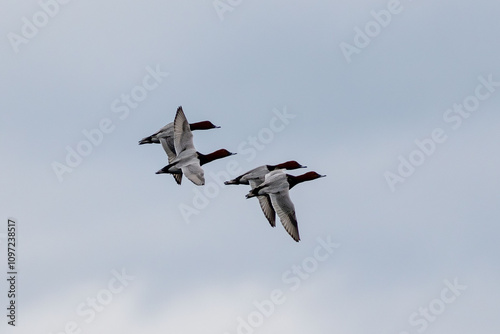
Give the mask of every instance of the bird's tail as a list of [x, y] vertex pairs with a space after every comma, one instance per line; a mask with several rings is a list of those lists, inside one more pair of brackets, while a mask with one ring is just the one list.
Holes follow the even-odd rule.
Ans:
[[152, 138], [152, 136], [148, 136], [150, 137], [146, 137], [142, 139], [139, 141], [139, 145], [145, 144], [149, 144], [153, 143]]
[[175, 165], [176, 164], [170, 164], [166, 166], [156, 172], [156, 174], [160, 174], [167, 173], [174, 174], [169, 171], [169, 170], [171, 167]]
[[255, 188], [251, 190], [250, 190], [248, 194], [246, 196], [247, 199], [250, 198], [257, 196], [258, 196], [259, 188]]

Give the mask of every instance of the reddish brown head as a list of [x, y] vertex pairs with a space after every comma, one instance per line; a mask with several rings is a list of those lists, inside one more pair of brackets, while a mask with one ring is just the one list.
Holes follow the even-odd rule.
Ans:
[[200, 121], [202, 122], [191, 123], [190, 125], [190, 129], [193, 130], [206, 130], [216, 128], [220, 128], [220, 126], [217, 126], [212, 123], [209, 121]]
[[307, 168], [307, 166], [304, 166], [300, 164], [296, 161], [288, 161], [277, 165], [271, 166], [275, 168], [272, 169], [284, 169], [291, 170], [301, 168]]
[[325, 175], [321, 175], [313, 171], [297, 176], [295, 176], [287, 174], [287, 177], [290, 189], [294, 187], [296, 184], [307, 181], [313, 180], [319, 178], [327, 176]]
[[198, 158], [200, 161], [200, 165], [203, 165], [212, 161], [226, 157], [231, 155], [235, 155], [236, 153], [229, 152], [228, 150], [224, 149], [220, 149], [209, 154], [205, 155], [198, 152]]

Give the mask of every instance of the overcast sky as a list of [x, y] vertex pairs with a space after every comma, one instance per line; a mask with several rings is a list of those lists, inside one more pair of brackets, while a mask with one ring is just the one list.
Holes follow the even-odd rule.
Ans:
[[[1, 275], [5, 278], [7, 218], [15, 218], [18, 226], [16, 328], [7, 325], [7, 280], [0, 280], [1, 326], [8, 333], [246, 333], [389, 333], [499, 333], [499, 193], [500, 91], [499, 2], [485, 1], [310, 1], [306, 2], [225, 0], [181, 1], [3, 1], [0, 13], [0, 95], [0, 163]], [[279, 222], [271, 229], [255, 199], [245, 199], [248, 186], [222, 186], [222, 181], [260, 165], [278, 163], [293, 159], [309, 167], [290, 174], [315, 171], [328, 177], [297, 185], [291, 192], [298, 219], [301, 242], [295, 243]], [[222, 128], [194, 133], [195, 147], [204, 154], [222, 148], [239, 154], [204, 165], [207, 184], [200, 188], [185, 179], [179, 187], [171, 176], [154, 174], [168, 162], [160, 145], [137, 145], [138, 141], [174, 119], [176, 108], [182, 105], [189, 122], [209, 120]]]

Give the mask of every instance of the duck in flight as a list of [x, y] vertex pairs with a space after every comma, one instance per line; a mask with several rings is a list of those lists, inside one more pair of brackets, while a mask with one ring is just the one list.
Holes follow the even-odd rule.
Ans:
[[205, 185], [204, 172], [201, 166], [209, 162], [235, 154], [230, 152], [225, 149], [221, 149], [206, 155], [197, 152], [193, 143], [193, 137], [190, 126], [181, 107], [177, 109], [173, 127], [173, 150], [170, 146], [167, 139], [161, 137], [159, 140], [168, 157], [169, 164], [163, 168], [156, 172], [156, 174], [169, 173], [173, 175], [177, 183], [181, 184], [183, 174], [196, 185]]
[[[162, 138], [166, 139], [172, 149], [174, 148], [173, 143], [174, 126], [174, 122], [171, 122], [163, 127], [159, 130], [150, 136], [144, 138], [139, 141], [139, 145], [145, 144], [160, 143]], [[198, 130], [205, 130], [217, 128], [221, 127], [215, 125], [209, 121], [202, 121], [198, 122], [189, 124], [190, 129], [191, 131]]]

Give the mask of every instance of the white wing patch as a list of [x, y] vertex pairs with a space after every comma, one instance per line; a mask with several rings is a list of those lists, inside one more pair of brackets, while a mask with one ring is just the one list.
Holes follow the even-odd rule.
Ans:
[[174, 142], [175, 152], [179, 155], [183, 151], [190, 148], [194, 149], [193, 138], [192, 132], [191, 132], [189, 124], [181, 107], [179, 107], [177, 111], [176, 116], [174, 122]]
[[296, 242], [300, 240], [298, 229], [298, 224], [293, 203], [290, 198], [288, 189], [276, 193], [270, 194], [271, 202], [285, 229], [289, 234]]
[[203, 170], [199, 164], [199, 162], [195, 163], [193, 163], [182, 167], [182, 171], [185, 176], [195, 184], [200, 186], [205, 184], [204, 174]]

